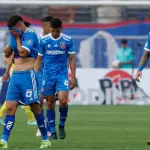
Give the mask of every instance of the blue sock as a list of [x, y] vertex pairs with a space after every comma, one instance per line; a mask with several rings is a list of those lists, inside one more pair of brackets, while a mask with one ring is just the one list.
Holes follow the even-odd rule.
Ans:
[[2, 136], [2, 140], [3, 140], [7, 142], [8, 142], [8, 139], [10, 135], [10, 133], [14, 125], [15, 120], [15, 116], [10, 115], [6, 115], [4, 123], [4, 128]]
[[50, 127], [48, 123], [48, 119], [46, 123], [48, 124], [46, 124], [47, 126], [47, 131], [51, 132], [50, 131]]
[[60, 123], [58, 123], [62, 126], [65, 126], [65, 124], [68, 112], [68, 105], [66, 105], [63, 109], [60, 105], [59, 107], [60, 117]]
[[44, 115], [44, 114], [42, 111], [41, 114], [39, 116], [35, 116], [35, 119], [36, 117], [38, 127], [42, 135], [42, 139], [44, 140], [48, 140], [48, 138], [46, 126], [46, 121]]
[[47, 109], [46, 112], [46, 114], [48, 122], [48, 126], [50, 129], [51, 134], [52, 133], [56, 133], [55, 120], [55, 110], [53, 109]]

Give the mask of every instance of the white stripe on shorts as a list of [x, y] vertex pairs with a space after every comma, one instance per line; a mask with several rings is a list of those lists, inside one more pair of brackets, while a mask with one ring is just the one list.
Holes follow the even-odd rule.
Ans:
[[33, 70], [30, 70], [32, 83], [33, 91], [34, 99], [38, 99], [37, 85], [36, 82], [35, 75]]

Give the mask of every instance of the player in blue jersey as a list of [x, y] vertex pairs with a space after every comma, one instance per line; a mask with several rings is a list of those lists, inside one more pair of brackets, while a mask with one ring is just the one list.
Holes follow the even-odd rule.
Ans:
[[[68, 61], [70, 66], [72, 77], [70, 81], [70, 88], [74, 88], [75, 86], [75, 76], [76, 70], [75, 55], [75, 51], [73, 43], [71, 37], [62, 33], [61, 34], [62, 28], [62, 23], [60, 19], [53, 19], [50, 24], [52, 32], [49, 34], [45, 36], [40, 40], [40, 44], [39, 53], [36, 64], [36, 71], [38, 72], [40, 68], [40, 66], [43, 56], [44, 62], [43, 77], [42, 88], [41, 90], [44, 96], [46, 96], [47, 103], [54, 104], [55, 99], [55, 95], [56, 91], [58, 93], [58, 97], [60, 104], [59, 110], [60, 112], [59, 133], [59, 138], [63, 140], [66, 136], [65, 129], [65, 124], [68, 112], [68, 105], [67, 103], [69, 86], [68, 75]], [[47, 108], [47, 112], [48, 124], [49, 124], [51, 133], [52, 139], [57, 138], [56, 132], [55, 121], [55, 113], [54, 108], [49, 107], [51, 108]]]
[[0, 148], [7, 148], [8, 146], [7, 144], [9, 136], [14, 124], [15, 120], [15, 115], [19, 102], [19, 100], [23, 100], [20, 102], [27, 105], [30, 105], [32, 111], [35, 116], [37, 123], [39, 129], [40, 129], [42, 136], [42, 142], [40, 148], [48, 148], [51, 144], [49, 140], [48, 140], [45, 117], [39, 103], [38, 85], [37, 78], [36, 74], [34, 70], [34, 66], [37, 55], [38, 44], [38, 38], [35, 32], [24, 25], [22, 17], [18, 15], [13, 15], [15, 16], [12, 16], [8, 19], [7, 24], [9, 30], [11, 34], [10, 45], [13, 51], [5, 51], [5, 57], [6, 57], [10, 56], [14, 51], [14, 61], [15, 65], [13, 73], [9, 83], [9, 87], [8, 88], [6, 97], [7, 109], [7, 113], [4, 124], [4, 129], [2, 134], [2, 138], [0, 141]]
[[[14, 63], [13, 65], [14, 55], [13, 57], [14, 53], [13, 52], [13, 56], [12, 54], [9, 58], [5, 58], [4, 56], [4, 60], [6, 61], [7, 65], [6, 70], [3, 76], [3, 81], [8, 81], [9, 77], [11, 77], [13, 71]], [[30, 106], [23, 106], [22, 108], [24, 109], [28, 119], [27, 124], [30, 125], [36, 125], [35, 117], [34, 116], [32, 112], [31, 111]], [[3, 123], [4, 124], [2, 119], [1, 119], [6, 113], [7, 109], [6, 104], [6, 100], [3, 105], [0, 109], [0, 123]], [[28, 29], [30, 25], [30, 23], [26, 21], [25, 21], [24, 20], [24, 24]], [[8, 49], [12, 50], [11, 49], [10, 45], [6, 45], [8, 46], [4, 49]], [[7, 34], [10, 36], [9, 31]]]
[[[44, 36], [50, 33], [51, 33], [50, 22], [53, 18], [51, 16], [47, 16], [43, 18], [42, 17], [41, 24], [42, 22], [42, 27], [43, 31], [42, 36], [39, 37], [40, 40], [43, 36]], [[44, 62], [42, 61], [41, 67], [39, 73], [38, 72], [39, 87], [40, 99], [41, 107], [43, 110], [43, 104], [44, 98], [41, 92], [42, 83], [42, 79], [43, 73]], [[38, 137], [41, 136], [41, 133], [39, 129], [38, 129], [36, 133], [37, 138]], [[48, 133], [47, 131], [48, 136], [52, 135], [50, 134], [50, 130], [49, 127], [47, 127]]]
[[[142, 71], [147, 64], [150, 57], [150, 34], [149, 32], [148, 38], [144, 47], [144, 53], [140, 61], [140, 62], [137, 73], [136, 74], [136, 79], [139, 83], [141, 81], [138, 79], [142, 77]], [[148, 143], [146, 144], [150, 145], [150, 140], [146, 142]]]

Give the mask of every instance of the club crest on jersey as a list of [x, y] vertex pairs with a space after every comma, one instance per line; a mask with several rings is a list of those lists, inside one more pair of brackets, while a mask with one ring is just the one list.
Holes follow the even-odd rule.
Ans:
[[64, 42], [60, 42], [60, 47], [63, 49], [67, 48], [66, 47], [66, 43], [63, 41]]
[[41, 92], [44, 92], [44, 87], [42, 87], [41, 90]]

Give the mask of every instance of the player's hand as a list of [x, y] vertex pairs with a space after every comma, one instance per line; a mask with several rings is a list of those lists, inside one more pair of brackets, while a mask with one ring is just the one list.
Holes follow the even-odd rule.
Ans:
[[75, 78], [71, 78], [69, 85], [70, 83], [70, 89], [71, 91], [74, 87], [75, 89], [76, 83], [76, 79]]
[[139, 78], [143, 77], [142, 76], [142, 72], [141, 71], [137, 71], [136, 76], [136, 81], [140, 82]]
[[10, 74], [6, 73], [2, 76], [2, 81], [5, 82], [9, 79], [9, 75]]
[[14, 37], [16, 39], [20, 39], [20, 33], [16, 31], [11, 30], [10, 32]]

